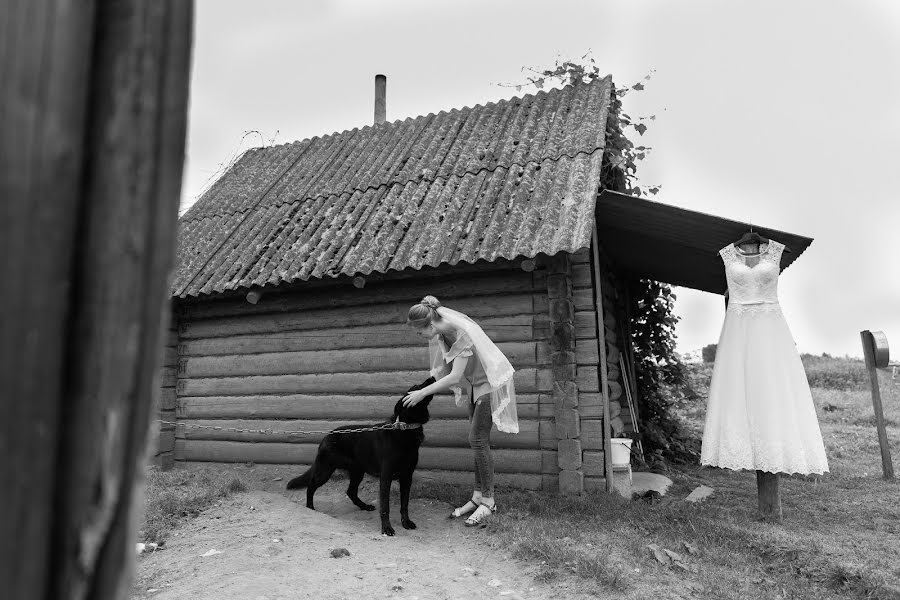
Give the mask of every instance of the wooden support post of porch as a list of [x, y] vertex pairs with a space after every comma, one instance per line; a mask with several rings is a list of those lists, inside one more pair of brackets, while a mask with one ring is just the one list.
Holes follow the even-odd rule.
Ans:
[[599, 249], [599, 236], [595, 222], [592, 233], [592, 262], [594, 274], [596, 313], [597, 317], [599, 368], [601, 379], [600, 385], [603, 401], [603, 427], [604, 469], [606, 483], [606, 491], [611, 494], [614, 490], [612, 460], [610, 418], [610, 400], [609, 395], [605, 329]]

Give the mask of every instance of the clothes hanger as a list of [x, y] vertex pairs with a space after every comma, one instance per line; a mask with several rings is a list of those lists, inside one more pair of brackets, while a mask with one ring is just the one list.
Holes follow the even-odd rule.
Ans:
[[[736, 248], [741, 245], [747, 243], [754, 243], [756, 244], [767, 243], [771, 240], [762, 236], [758, 233], [754, 231], [751, 224], [749, 231], [745, 232], [738, 240], [733, 243], [734, 247]], [[787, 245], [784, 245], [783, 252], [791, 252]]]
[[768, 243], [769, 241], [767, 238], [763, 237], [756, 232], [754, 232], [751, 227], [750, 231], [744, 233], [738, 240], [733, 243], [735, 247], [748, 243], [754, 243], [759, 244], [764, 243]]

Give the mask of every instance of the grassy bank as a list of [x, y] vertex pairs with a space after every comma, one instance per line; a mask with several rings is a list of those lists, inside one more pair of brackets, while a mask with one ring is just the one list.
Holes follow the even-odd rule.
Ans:
[[181, 522], [194, 516], [221, 499], [235, 493], [245, 492], [248, 488], [244, 480], [232, 473], [218, 473], [214, 471], [191, 471], [178, 469], [163, 471], [151, 466], [146, 471], [145, 508], [144, 520], [138, 535], [138, 540], [163, 544], [170, 534]]
[[[696, 597], [715, 599], [776, 598], [830, 599], [843, 598], [900, 599], [900, 483], [884, 481], [867, 380], [859, 382], [857, 361], [830, 360], [814, 361], [812, 381], [827, 382], [839, 389], [812, 387], [832, 472], [821, 477], [786, 477], [782, 481], [783, 524], [766, 523], [758, 516], [755, 474], [692, 466], [675, 466], [666, 474], [675, 481], [666, 498], [651, 504], [598, 494], [575, 498], [511, 490], [498, 491], [503, 516], [478, 535], [532, 564], [537, 561], [546, 580], [573, 574], [584, 581], [586, 587], [628, 599]], [[887, 372], [879, 372], [894, 459], [900, 459], [900, 388]], [[680, 409], [695, 431], [701, 431], [705, 408], [704, 382], [711, 373], [711, 364], [692, 367], [692, 377], [702, 397]], [[424, 484], [419, 493], [463, 503], [469, 490], [435, 484]], [[681, 500], [699, 484], [714, 488], [716, 494], [699, 505]], [[662, 565], [647, 547], [652, 544], [679, 554], [681, 561]]]

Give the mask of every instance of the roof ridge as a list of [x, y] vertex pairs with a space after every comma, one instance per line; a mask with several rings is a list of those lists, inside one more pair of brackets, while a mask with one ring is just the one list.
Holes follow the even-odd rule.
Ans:
[[539, 90], [533, 94], [524, 94], [520, 97], [516, 95], [509, 98], [502, 98], [498, 100], [476, 104], [471, 106], [456, 107], [449, 109], [444, 109], [437, 112], [430, 112], [424, 115], [410, 116], [405, 118], [383, 123], [366, 125], [302, 139], [275, 145], [250, 147], [247, 151], [281, 148], [296, 144], [311, 143], [316, 140], [340, 136], [351, 133], [360, 132], [381, 127], [391, 126], [408, 122], [413, 122], [431, 117], [450, 114], [467, 110], [474, 110], [517, 100], [521, 101], [527, 98], [536, 98], [556, 93], [561, 93], [567, 89], [579, 86], [601, 85], [607, 80], [611, 81], [612, 75], [608, 74], [603, 77], [599, 77], [589, 82], [582, 82], [568, 83], [559, 88], [552, 88], [548, 90]]
[[[448, 180], [453, 177], [477, 176], [485, 172], [493, 173], [500, 168], [512, 169], [516, 167], [524, 167], [531, 164], [542, 164], [546, 162], [557, 162], [564, 158], [574, 159], [580, 156], [591, 156], [599, 150], [606, 150], [606, 144], [594, 147], [590, 151], [580, 150], [572, 154], [563, 152], [555, 156], [546, 157], [539, 161], [527, 161], [523, 163], [498, 164], [493, 167], [483, 167], [477, 170], [466, 170], [460, 173], [450, 173], [446, 175], [437, 175], [428, 181]], [[340, 192], [324, 193], [302, 197], [297, 197], [280, 201], [266, 206], [266, 208], [276, 208], [299, 201], [304, 202], [317, 200], [335, 195], [363, 193], [397, 185], [405, 186], [410, 183], [417, 182], [419, 178], [404, 180], [390, 181], [364, 187], [358, 187]], [[230, 211], [209, 213], [193, 218], [188, 218], [189, 210], [179, 219], [179, 223], [196, 223], [212, 217], [228, 217], [246, 213], [258, 209], [257, 203], [253, 205]], [[260, 199], [266, 194], [262, 193]]]

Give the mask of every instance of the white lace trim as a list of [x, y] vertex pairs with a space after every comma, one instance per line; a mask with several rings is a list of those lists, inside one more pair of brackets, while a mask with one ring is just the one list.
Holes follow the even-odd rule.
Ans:
[[759, 460], [748, 462], [737, 460], [729, 460], [706, 458], [701, 459], [701, 465], [703, 465], [727, 469], [734, 471], [740, 471], [744, 470], [755, 471], [757, 470], [772, 473], [780, 473], [789, 475], [796, 474], [804, 475], [815, 474], [823, 474], [829, 472], [828, 465], [801, 465], [794, 462], [788, 462], [781, 460], [773, 460], [771, 461]]
[[751, 256], [744, 255], [735, 248], [734, 244], [730, 243], [719, 251], [720, 256], [722, 257], [724, 262], [739, 261], [746, 263], [746, 258], [751, 258], [756, 257], [761, 261], [767, 261], [779, 264], [784, 247], [784, 245], [774, 240], [769, 240], [764, 249], [758, 254]]
[[774, 473], [798, 474], [823, 473], [829, 471], [828, 464], [821, 436], [808, 431], [806, 441], [796, 437], [787, 437], [777, 440], [767, 439], [763, 436], [750, 432], [742, 431], [713, 431], [705, 430], [701, 453], [700, 464], [735, 470], [759, 470]]

